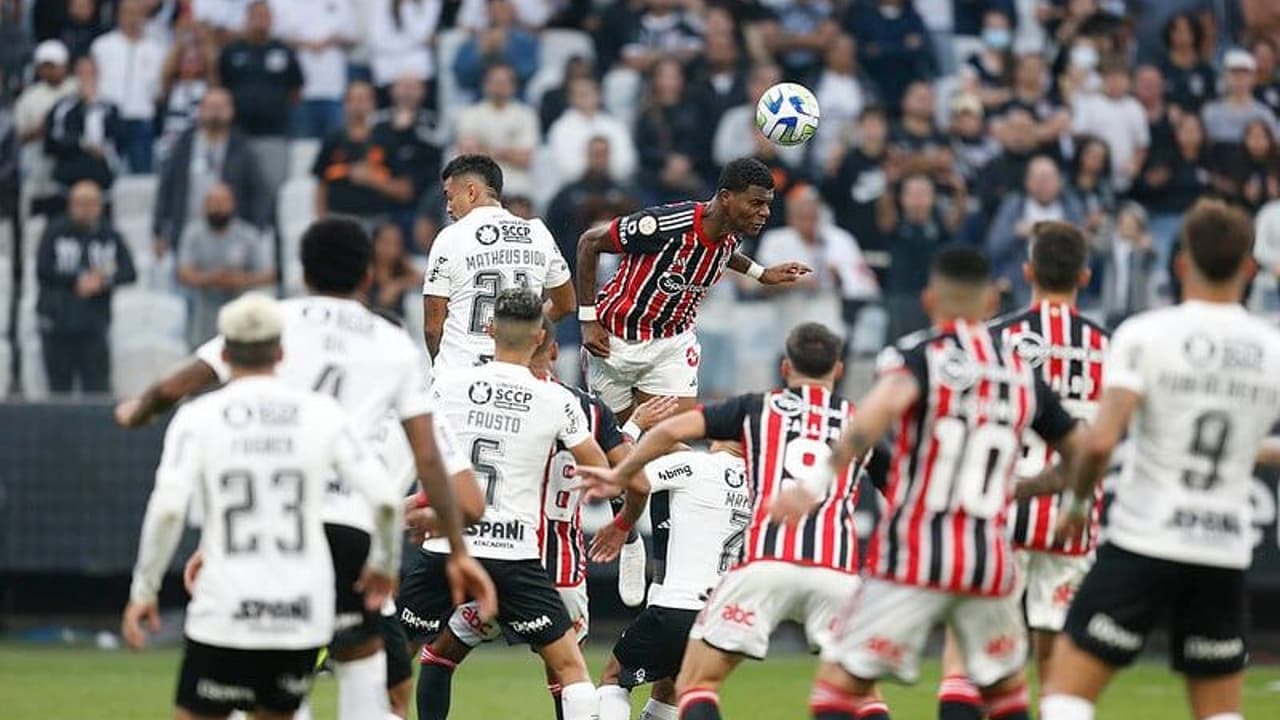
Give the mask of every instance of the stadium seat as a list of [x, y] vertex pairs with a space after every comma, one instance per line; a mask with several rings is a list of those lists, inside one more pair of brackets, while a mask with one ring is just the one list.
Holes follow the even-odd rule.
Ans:
[[135, 397], [144, 391], [151, 382], [171, 371], [189, 355], [185, 341], [156, 339], [145, 343], [123, 347], [112, 345], [112, 358], [111, 381], [113, 393], [116, 397]]
[[282, 273], [286, 295], [298, 294], [303, 291], [302, 274], [299, 258], [301, 236], [307, 227], [315, 218], [314, 205], [315, 179], [309, 176], [303, 176], [289, 179], [282, 187], [277, 200], [277, 226], [279, 230], [281, 247]]
[[8, 398], [12, 390], [12, 347], [6, 337], [0, 337], [0, 399], [4, 399]]
[[187, 310], [185, 301], [176, 295], [139, 288], [124, 287], [116, 291], [112, 298], [112, 309], [111, 344], [114, 352], [124, 348], [148, 346], [166, 341], [185, 342]]
[[16, 239], [15, 234], [15, 227], [12, 221], [8, 218], [0, 219], [0, 257], [13, 257]]
[[290, 158], [288, 179], [310, 176], [313, 164], [321, 146], [320, 140], [308, 138], [292, 140], [290, 144]]
[[150, 287], [151, 271], [155, 261], [154, 243], [150, 216], [135, 216], [118, 216], [114, 222], [116, 229], [120, 232], [131, 255], [138, 276], [137, 285]]
[[734, 324], [739, 330], [734, 336], [739, 377], [736, 383], [742, 387], [772, 387], [776, 382], [776, 370], [780, 352], [778, 339], [779, 329], [788, 325], [780, 318], [777, 304], [765, 301], [738, 302], [734, 309]]
[[30, 217], [24, 222], [21, 241], [24, 260], [34, 260], [41, 239], [47, 224], [47, 219], [43, 215]]
[[[16, 289], [13, 276], [13, 262], [10, 255], [0, 255], [0, 338], [7, 338], [10, 325], [10, 317]], [[6, 373], [4, 366], [0, 365], [0, 374]]]
[[118, 178], [110, 190], [112, 213], [115, 219], [141, 216], [151, 219], [155, 201], [158, 181], [156, 175], [126, 175]]
[[440, 31], [435, 37], [436, 55], [437, 107], [440, 127], [452, 128], [458, 111], [463, 101], [462, 93], [452, 69], [456, 57], [462, 46], [469, 37], [469, 33], [464, 29], [452, 28]]
[[39, 400], [48, 397], [48, 384], [43, 363], [42, 347], [36, 312], [39, 288], [37, 282], [34, 262], [29, 262], [24, 267], [21, 293], [19, 299], [16, 330], [17, 348], [21, 362], [21, 378], [24, 397], [30, 400]]
[[526, 90], [526, 99], [532, 105], [537, 107], [543, 94], [547, 91], [560, 85], [563, 80], [565, 66], [572, 57], [584, 57], [594, 60], [595, 54], [593, 41], [590, 35], [580, 31], [568, 29], [546, 29], [540, 33], [539, 62], [537, 71], [528, 83]]

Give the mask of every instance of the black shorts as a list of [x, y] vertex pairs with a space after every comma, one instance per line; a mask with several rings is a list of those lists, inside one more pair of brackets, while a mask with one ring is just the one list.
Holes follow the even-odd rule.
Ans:
[[667, 678], [675, 678], [678, 674], [688, 641], [688, 636], [700, 611], [650, 606], [643, 610], [623, 633], [614, 647], [612, 652], [621, 665], [618, 685], [629, 688]]
[[[507, 634], [513, 635], [537, 649], [552, 643], [574, 628], [560, 596], [540, 561], [536, 559], [511, 561], [477, 558], [494, 582], [499, 604], [498, 620]], [[446, 555], [420, 551], [418, 560], [405, 567], [397, 603], [398, 616], [410, 637], [416, 642], [427, 640], [441, 631], [454, 607], [445, 574]]]
[[329, 545], [334, 568], [336, 613], [335, 620], [335, 632], [331, 646], [340, 648], [358, 645], [379, 634], [378, 613], [366, 610], [363, 595], [355, 588], [368, 558], [371, 541], [369, 533], [352, 527], [325, 523], [324, 528]]
[[1245, 574], [1243, 570], [1188, 564], [1144, 556], [1107, 544], [1098, 549], [1097, 559], [1076, 594], [1066, 620], [1065, 631], [1077, 646], [1115, 668], [1129, 665], [1141, 651], [1150, 632], [1158, 622], [1170, 622], [1172, 668], [1186, 675], [1212, 677], [1232, 674], [1244, 668], [1247, 657], [1244, 640]]
[[386, 687], [390, 689], [411, 678], [413, 671], [411, 650], [408, 637], [403, 626], [395, 616], [379, 615], [378, 620], [379, 629], [383, 639], [386, 657]]
[[291, 713], [297, 710], [309, 692], [315, 671], [319, 648], [300, 650], [252, 650], [216, 647], [187, 639], [180, 671], [175, 704], [197, 716], [225, 716], [237, 709], [250, 712], [260, 709], [276, 713]]

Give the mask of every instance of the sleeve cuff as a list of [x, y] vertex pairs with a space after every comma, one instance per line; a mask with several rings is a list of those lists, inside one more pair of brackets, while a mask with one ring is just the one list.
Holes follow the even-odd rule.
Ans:
[[619, 232], [619, 226], [621, 218], [615, 218], [610, 222], [609, 235], [614, 247], [615, 252], [619, 253], [623, 252], [623, 248]]

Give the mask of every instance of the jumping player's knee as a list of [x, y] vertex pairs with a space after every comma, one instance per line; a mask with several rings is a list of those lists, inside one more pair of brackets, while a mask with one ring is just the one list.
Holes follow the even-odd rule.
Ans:
[[337, 662], [351, 662], [372, 656], [383, 649], [383, 638], [375, 631], [366, 631], [354, 628], [349, 632], [336, 634], [330, 646], [330, 655]]
[[841, 690], [848, 694], [860, 697], [879, 697], [875, 690], [875, 681], [854, 676], [838, 664], [830, 661], [825, 661], [820, 664], [815, 681]]
[[978, 688], [985, 701], [1020, 691], [1025, 691], [1026, 687], [1025, 675], [1022, 670], [1018, 670], [1004, 678], [984, 687]]

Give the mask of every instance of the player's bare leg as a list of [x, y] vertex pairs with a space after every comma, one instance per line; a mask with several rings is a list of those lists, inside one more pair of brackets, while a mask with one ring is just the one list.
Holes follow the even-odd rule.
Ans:
[[556, 720], [564, 720], [564, 713], [562, 697], [563, 684], [555, 673], [548, 667], [544, 665], [545, 676], [547, 681], [547, 687], [548, 691], [552, 697]]
[[888, 710], [876, 688], [875, 681], [854, 676], [835, 663], [823, 662], [819, 668], [810, 697], [810, 710], [814, 720], [889, 720]]
[[458, 638], [450, 628], [446, 627], [439, 635], [422, 649], [420, 656], [420, 669], [416, 696], [417, 716], [420, 720], [444, 720], [448, 715], [451, 699], [451, 688], [452, 676], [458, 664], [466, 658], [471, 649]]
[[1243, 720], [1241, 709], [1244, 675], [1243, 671], [1229, 675], [1213, 677], [1187, 677], [1186, 685], [1193, 716], [1199, 720]]
[[1036, 665], [1037, 675], [1042, 686], [1051, 673], [1051, 666], [1054, 650], [1059, 633], [1047, 630], [1031, 630], [1032, 650]]
[[413, 693], [414, 686], [412, 677], [411, 677], [387, 689], [387, 693], [390, 705], [391, 713], [398, 717], [406, 719], [409, 718], [409, 708]]
[[571, 628], [556, 641], [537, 649], [546, 666], [548, 676], [557, 678], [561, 686], [561, 702], [564, 720], [590, 720], [596, 716], [598, 703], [596, 691], [589, 678], [588, 670], [577, 639], [576, 631]]
[[945, 633], [942, 661], [942, 679], [938, 692], [938, 720], [981, 720], [984, 716], [982, 698], [977, 686], [972, 683], [967, 674], [962, 653], [952, 630], [948, 627]]
[[1081, 649], [1067, 635], [1063, 634], [1056, 639], [1051, 674], [1042, 679], [1042, 697], [1040, 703], [1040, 716], [1042, 720], [1093, 720], [1095, 703], [1115, 672], [1115, 668]]
[[679, 702], [679, 719], [684, 720], [717, 720], [721, 717], [718, 706], [718, 690], [728, 676], [742, 660], [743, 656], [720, 651], [700, 640], [691, 640], [688, 644], [676, 685]]
[[641, 712], [640, 720], [677, 720], [678, 716], [676, 681], [672, 678], [666, 678], [656, 682], [651, 686], [650, 697]]

